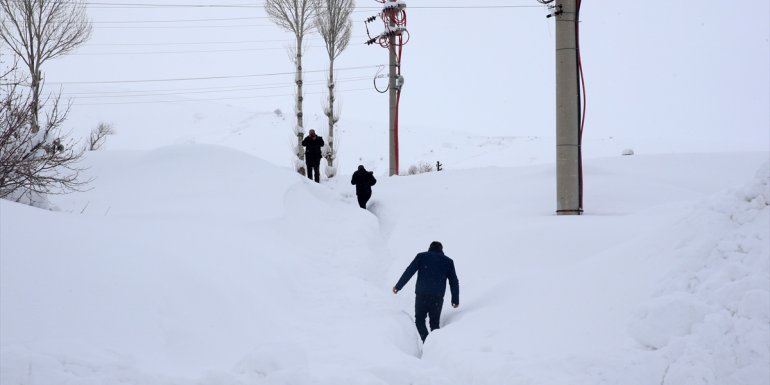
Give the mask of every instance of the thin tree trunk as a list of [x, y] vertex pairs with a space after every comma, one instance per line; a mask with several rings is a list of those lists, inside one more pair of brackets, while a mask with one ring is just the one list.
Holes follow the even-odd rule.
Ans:
[[40, 89], [40, 78], [39, 73], [36, 69], [30, 68], [30, 72], [32, 73], [31, 80], [31, 89], [32, 93], [31, 108], [31, 132], [36, 135], [39, 131], [39, 111]]
[[334, 90], [335, 86], [334, 79], [334, 59], [330, 60], [329, 71], [328, 88], [329, 92], [328, 101], [329, 105], [328, 122], [328, 150], [327, 163], [329, 167], [333, 167], [334, 145], [334, 105], [335, 101]]
[[35, 13], [32, 8], [33, 4], [24, 4], [25, 7], [29, 7], [26, 11], [26, 30], [28, 42], [26, 49], [27, 63], [31, 78], [31, 89], [32, 93], [31, 108], [31, 132], [36, 135], [39, 130], [39, 112], [40, 90], [40, 74], [38, 62], [40, 55], [39, 49], [42, 42], [39, 40], [40, 36], [35, 33], [36, 20], [34, 18]]
[[298, 35], [297, 39], [296, 62], [296, 73], [295, 80], [297, 88], [297, 97], [295, 109], [296, 110], [297, 124], [298, 154], [299, 160], [304, 160], [304, 154], [302, 151], [302, 142], [304, 135], [303, 112], [303, 82], [302, 59], [302, 37]]

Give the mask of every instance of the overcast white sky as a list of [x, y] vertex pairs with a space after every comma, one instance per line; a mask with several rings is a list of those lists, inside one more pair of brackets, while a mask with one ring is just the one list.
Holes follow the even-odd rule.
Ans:
[[[767, 150], [770, 145], [770, 15], [767, 0], [754, 0], [738, 3], [720, 0], [689, 3], [662, 1], [586, 1], [581, 12], [581, 42], [587, 90], [586, 143], [609, 138], [652, 152], [734, 150]], [[403, 51], [402, 73], [406, 79], [401, 101], [401, 125], [442, 134], [453, 129], [485, 134], [553, 136], [554, 126], [554, 58], [553, 19], [546, 19], [547, 11], [534, 0], [468, 2], [456, 0], [409, 0], [408, 27], [412, 38]], [[293, 71], [285, 47], [291, 36], [271, 23], [261, 7], [221, 7], [225, 4], [246, 4], [240, 1], [168, 0], [99, 0], [88, 7], [94, 26], [93, 38], [75, 53], [51, 62], [45, 67], [48, 86], [59, 86], [58, 82], [137, 80], [267, 74]], [[77, 120], [107, 115], [116, 109], [132, 109], [141, 114], [142, 106], [190, 97], [239, 106], [250, 111], [292, 111], [292, 75], [192, 81], [78, 84], [61, 84], [66, 95], [83, 97], [74, 102]], [[352, 44], [337, 62], [344, 120], [367, 121], [387, 127], [387, 99], [371, 88], [377, 65], [387, 63], [387, 51], [377, 46], [367, 46], [363, 19], [375, 13], [378, 2], [357, 0]], [[323, 72], [308, 72], [306, 103], [307, 115], [320, 114]], [[327, 58], [316, 35], [312, 35], [304, 69], [324, 71]], [[533, 7], [460, 9], [421, 7], [475, 5], [520, 5]], [[119, 90], [146, 91], [129, 98], [92, 92]], [[369, 25], [374, 33], [381, 31], [380, 21]], [[220, 7], [190, 7], [212, 3]], [[151, 4], [155, 6], [130, 6], [125, 4]], [[247, 87], [251, 89], [234, 91], [232, 87]], [[226, 19], [181, 22], [193, 19]], [[343, 68], [368, 66], [350, 71]]]

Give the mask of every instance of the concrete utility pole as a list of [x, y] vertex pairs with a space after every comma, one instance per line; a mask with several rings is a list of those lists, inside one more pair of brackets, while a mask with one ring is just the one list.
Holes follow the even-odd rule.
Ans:
[[[398, 108], [397, 93], [399, 89], [398, 80], [398, 76], [396, 48], [396, 34], [390, 34], [389, 38], [389, 131], [389, 176], [398, 175], [398, 155], [397, 108]], [[391, 30], [395, 30], [396, 24], [393, 16], [388, 19], [388, 25]]]
[[556, 0], [555, 11], [556, 87], [556, 149], [557, 161], [556, 165], [557, 183], [557, 215], [580, 215], [582, 211], [581, 172], [579, 83], [576, 28], [577, 0]]

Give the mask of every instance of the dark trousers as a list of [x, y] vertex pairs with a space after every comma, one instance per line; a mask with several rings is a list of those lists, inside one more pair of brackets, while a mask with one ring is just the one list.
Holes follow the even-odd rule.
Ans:
[[415, 301], [415, 321], [418, 332], [423, 342], [424, 342], [429, 333], [426, 327], [425, 321], [427, 315], [429, 318], [429, 325], [431, 331], [439, 328], [440, 316], [443, 304], [443, 297], [427, 295], [416, 294]]
[[366, 204], [372, 195], [370, 191], [369, 193], [362, 193], [357, 195], [359, 206], [364, 209], [366, 208]]
[[307, 174], [308, 178], [316, 181], [314, 182], [319, 182], [320, 174], [319, 169], [320, 164], [320, 160], [311, 159], [307, 159], [306, 163], [307, 169]]

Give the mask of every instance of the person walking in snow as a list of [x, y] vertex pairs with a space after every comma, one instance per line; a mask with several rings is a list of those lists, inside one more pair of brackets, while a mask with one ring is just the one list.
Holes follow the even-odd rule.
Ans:
[[459, 284], [453, 260], [443, 254], [443, 247], [440, 242], [434, 241], [429, 245], [429, 250], [418, 254], [404, 272], [392, 290], [394, 294], [398, 293], [414, 274], [418, 274], [415, 292], [415, 319], [416, 327], [423, 343], [429, 334], [425, 324], [427, 315], [429, 318], [430, 330], [439, 329], [439, 323], [447, 281], [448, 279], [451, 293], [451, 305], [456, 309], [459, 305]]
[[370, 198], [372, 194], [371, 186], [376, 185], [376, 180], [373, 175], [373, 171], [367, 171], [363, 165], [359, 165], [357, 170], [352, 174], [351, 184], [356, 185], [356, 193], [358, 200], [359, 206], [364, 209], [366, 208], [366, 204]]
[[316, 135], [315, 130], [311, 129], [309, 131], [309, 135], [303, 139], [302, 144], [305, 148], [305, 158], [307, 169], [307, 175], [309, 179], [319, 182], [320, 174], [319, 169], [322, 156], [322, 152], [321, 150], [325, 143], [322, 137]]

